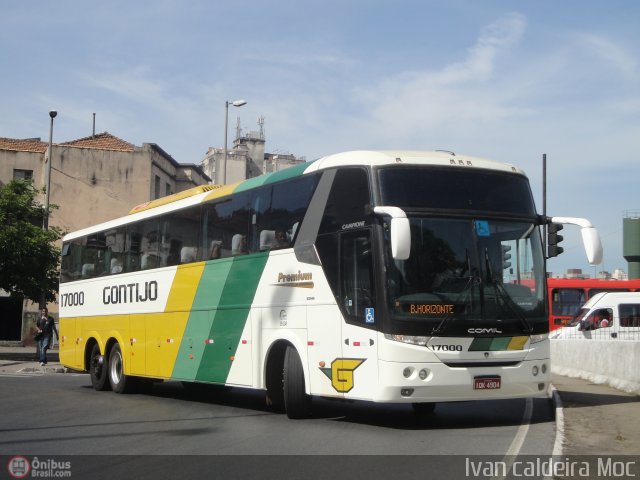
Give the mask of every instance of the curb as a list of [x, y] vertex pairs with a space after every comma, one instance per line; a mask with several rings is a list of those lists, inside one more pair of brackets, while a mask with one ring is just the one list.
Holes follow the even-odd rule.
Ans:
[[559, 392], [553, 384], [551, 384], [551, 400], [555, 407], [556, 433], [552, 454], [555, 459], [563, 455], [563, 446], [565, 442], [564, 425], [564, 416], [562, 400], [560, 396]]
[[17, 371], [19, 373], [67, 373], [67, 368], [59, 366], [61, 367], [26, 367]]

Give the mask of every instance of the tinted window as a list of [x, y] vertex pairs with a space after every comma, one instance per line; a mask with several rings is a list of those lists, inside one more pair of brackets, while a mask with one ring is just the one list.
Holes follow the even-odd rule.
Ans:
[[250, 207], [250, 194], [244, 193], [215, 204], [209, 204], [204, 207], [203, 222], [203, 247], [205, 251], [205, 259], [213, 259], [235, 255], [249, 253]]
[[315, 175], [311, 177], [303, 177], [287, 182], [273, 185], [271, 208], [269, 213], [271, 226], [276, 232], [284, 232], [288, 242], [292, 244], [299, 228], [317, 184], [318, 176]]
[[371, 203], [367, 173], [364, 169], [356, 168], [340, 169], [335, 177], [327, 203], [319, 232], [320, 234], [334, 232], [359, 223], [363, 226], [366, 221], [365, 212], [365, 206]]
[[621, 327], [640, 327], [640, 304], [619, 304], [620, 324]]
[[410, 209], [447, 209], [483, 211], [531, 215], [535, 215], [535, 209], [526, 177], [498, 172], [491, 172], [475, 169], [446, 169], [430, 167], [396, 167], [379, 169], [379, 178], [383, 206], [387, 205]]
[[574, 316], [586, 301], [584, 289], [557, 288], [552, 290], [552, 313], [555, 315], [559, 315]]
[[61, 282], [65, 282], [102, 275], [142, 270], [239, 255], [262, 250], [291, 247], [315, 189], [319, 176], [315, 174], [295, 178], [278, 183], [243, 192], [203, 206], [196, 206], [74, 240], [64, 244], [61, 271]]
[[199, 248], [200, 208], [191, 208], [169, 214], [162, 217], [160, 225], [160, 235], [159, 250], [160, 266], [167, 266], [188, 263], [202, 259], [202, 248]]

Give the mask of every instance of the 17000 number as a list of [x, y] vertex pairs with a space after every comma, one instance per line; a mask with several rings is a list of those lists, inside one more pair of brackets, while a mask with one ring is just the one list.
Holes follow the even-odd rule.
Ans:
[[82, 292], [77, 292], [60, 294], [60, 306], [63, 307], [80, 306], [84, 304], [84, 292], [80, 291]]
[[445, 344], [439, 345], [441, 344], [438, 344], [434, 345], [430, 345], [431, 350], [442, 351], [461, 351], [463, 350], [462, 345], [458, 345], [452, 344], [449, 345]]

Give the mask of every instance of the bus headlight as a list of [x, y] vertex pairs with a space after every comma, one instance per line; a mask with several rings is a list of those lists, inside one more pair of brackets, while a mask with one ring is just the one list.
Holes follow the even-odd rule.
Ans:
[[530, 336], [530, 343], [533, 344], [541, 342], [548, 339], [549, 335], [548, 333], [543, 333], [545, 334], [534, 334]]
[[385, 339], [400, 342], [409, 344], [422, 346], [426, 346], [427, 342], [429, 341], [430, 337], [426, 336], [415, 336], [403, 335], [385, 334]]

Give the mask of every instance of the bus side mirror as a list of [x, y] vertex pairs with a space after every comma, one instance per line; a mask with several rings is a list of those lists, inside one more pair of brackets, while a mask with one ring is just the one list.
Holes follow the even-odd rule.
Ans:
[[405, 260], [409, 258], [411, 247], [411, 238], [409, 221], [404, 211], [398, 207], [380, 206], [375, 206], [373, 212], [378, 215], [391, 217], [390, 226], [390, 233], [392, 257], [396, 260]]
[[580, 226], [585, 251], [588, 261], [592, 265], [597, 265], [602, 262], [603, 250], [600, 238], [598, 232], [588, 220], [582, 218], [566, 217], [553, 217], [549, 219], [552, 223], [571, 224]]

